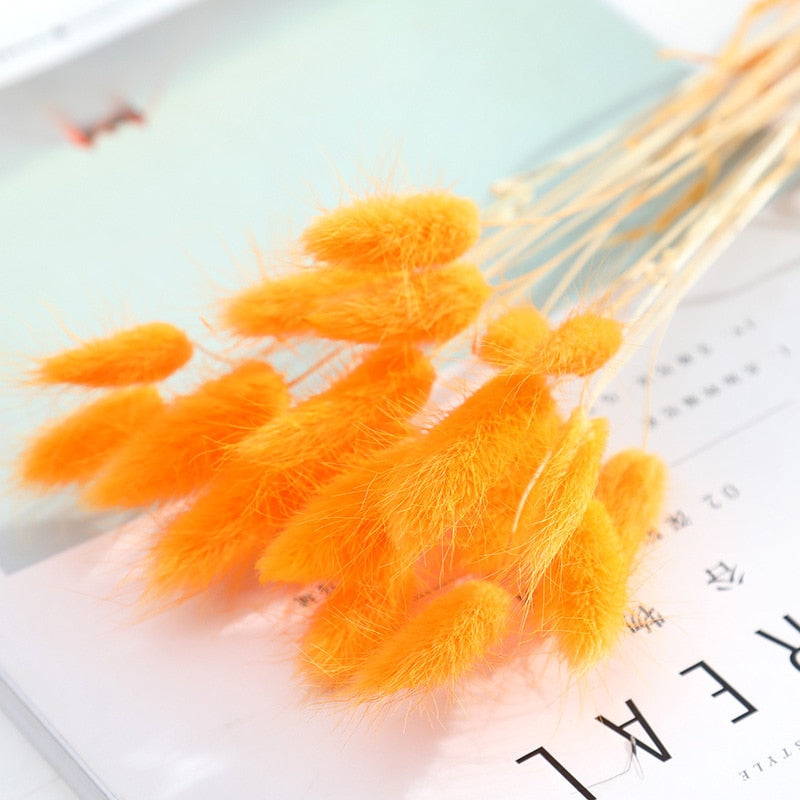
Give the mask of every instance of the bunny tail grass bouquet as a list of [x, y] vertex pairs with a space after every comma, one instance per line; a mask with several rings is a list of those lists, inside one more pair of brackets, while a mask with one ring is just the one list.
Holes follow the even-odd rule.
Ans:
[[[146, 598], [158, 601], [189, 598], [220, 582], [234, 589], [251, 577], [299, 596], [308, 585], [325, 589], [296, 632], [302, 672], [321, 691], [356, 702], [453, 686], [488, 659], [509, 659], [548, 638], [575, 672], [586, 671], [611, 652], [623, 627], [629, 577], [662, 504], [667, 474], [658, 456], [636, 449], [606, 453], [608, 421], [592, 416], [593, 401], [635, 347], [667, 320], [684, 293], [731, 238], [771, 197], [798, 165], [796, 96], [800, 88], [800, 8], [797, 3], [760, 2], [750, 10], [722, 53], [648, 114], [548, 166], [495, 186], [498, 200], [482, 217], [473, 202], [441, 191], [370, 195], [318, 216], [300, 236], [296, 268], [229, 296], [221, 305], [220, 324], [237, 342], [217, 375], [176, 396], [161, 384], [176, 371], [190, 369], [194, 346], [180, 330], [165, 322], [147, 323], [38, 361], [32, 379], [41, 385], [66, 384], [98, 390], [95, 399], [32, 437], [17, 464], [24, 486], [45, 491], [77, 484], [84, 504], [93, 509], [165, 507], [145, 560]], [[438, 371], [461, 363], [489, 377], [446, 412], [429, 399]], [[290, 381], [266, 357], [298, 342], [317, 355]], [[587, 300], [586, 266], [609, 265]], [[584, 293], [579, 304], [568, 299], [577, 280]]]

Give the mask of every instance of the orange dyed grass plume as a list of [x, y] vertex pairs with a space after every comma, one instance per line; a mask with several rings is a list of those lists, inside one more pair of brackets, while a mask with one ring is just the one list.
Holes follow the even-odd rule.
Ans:
[[525, 306], [511, 309], [490, 323], [482, 337], [477, 351], [480, 358], [487, 363], [500, 368], [509, 367], [527, 360], [535, 355], [550, 334], [550, 324], [539, 310], [532, 306]]
[[353, 689], [356, 696], [388, 696], [403, 690], [415, 690], [422, 686], [437, 688], [453, 684], [476, 666], [492, 648], [498, 646], [509, 631], [514, 602], [512, 595], [500, 586], [487, 581], [471, 580], [458, 585], [432, 600], [394, 635], [385, 639], [360, 667]]
[[412, 341], [422, 343], [444, 343], [474, 322], [491, 290], [478, 267], [464, 262], [456, 262], [422, 272], [410, 274], [366, 275], [351, 269], [325, 267], [267, 281], [232, 298], [223, 309], [223, 323], [239, 336], [309, 337], [313, 336], [362, 344], [386, 344]]
[[328, 388], [252, 431], [230, 450], [228, 458], [192, 506], [170, 522], [151, 554], [149, 572], [150, 590], [153, 595], [191, 595], [222, 579], [237, 580], [253, 566], [259, 554], [310, 498], [325, 490], [325, 485], [355, 461], [391, 444], [409, 433], [408, 418], [422, 407], [433, 383], [434, 372], [427, 358], [415, 348], [380, 348], [366, 355], [359, 365]]
[[19, 461], [18, 471], [21, 482], [27, 487], [42, 490], [54, 489], [71, 484], [83, 484], [95, 476], [110, 459], [144, 426], [163, 412], [164, 403], [154, 386], [144, 386], [114, 391], [48, 426], [28, 443]]
[[311, 685], [343, 697], [352, 696], [351, 684], [371, 654], [398, 633], [409, 618], [410, 607], [420, 585], [412, 571], [399, 572], [393, 565], [391, 544], [376, 531], [372, 531], [354, 561], [346, 566], [344, 572], [312, 619], [301, 641], [301, 669], [306, 679]]
[[478, 208], [470, 201], [441, 191], [419, 194], [374, 196], [322, 215], [309, 226], [300, 239], [307, 253], [319, 262], [367, 270], [392, 272], [445, 264], [458, 259], [477, 242], [481, 229]]
[[305, 269], [296, 273], [266, 280], [257, 286], [246, 288], [224, 302], [222, 312], [222, 323], [236, 335], [247, 337], [272, 336], [281, 339], [294, 336], [311, 336], [315, 333], [308, 317], [308, 313], [329, 307], [335, 307], [342, 299], [351, 296], [364, 297], [376, 282], [374, 276], [350, 269], [335, 267], [324, 267], [316, 269]]
[[167, 377], [185, 364], [192, 356], [193, 347], [184, 333], [168, 323], [154, 322], [122, 331], [106, 338], [92, 340], [76, 348], [42, 360], [34, 377], [37, 382], [59, 384], [74, 384], [89, 387], [118, 387], [132, 384], [155, 382]]
[[588, 503], [579, 525], [547, 567], [534, 592], [531, 605], [536, 621], [534, 628], [553, 634], [568, 663], [574, 670], [585, 671], [609, 653], [618, 640], [620, 632], [619, 620], [624, 613], [627, 603], [627, 586], [629, 567], [620, 538], [605, 507], [595, 498]]
[[[660, 506], [666, 477], [659, 459], [631, 449], [603, 462], [608, 423], [590, 418], [582, 405], [566, 414], [554, 397], [563, 381], [588, 378], [618, 353], [624, 334], [620, 322], [592, 311], [571, 315], [555, 329], [536, 307], [515, 306], [485, 322], [481, 317], [495, 292], [476, 265], [461, 259], [479, 238], [478, 211], [470, 201], [441, 192], [370, 197], [317, 218], [300, 238], [307, 260], [296, 271], [245, 289], [223, 302], [222, 322], [243, 348], [264, 337], [266, 353], [287, 338], [336, 341], [339, 368], [329, 368], [321, 355], [314, 382], [288, 385], [266, 360], [239, 358], [221, 374], [165, 404], [153, 386], [187, 363], [193, 348], [183, 333], [163, 322], [140, 326], [41, 361], [37, 380], [91, 386], [148, 385], [113, 392], [39, 434], [20, 459], [20, 472], [27, 485], [52, 488], [71, 482], [83, 484], [83, 501], [94, 507], [139, 507], [182, 499], [181, 509], [163, 513], [144, 562], [147, 600], [182, 601], [219, 583], [232, 591], [259, 583], [295, 594], [310, 584], [325, 588], [297, 638], [303, 679], [329, 696], [360, 702], [454, 687], [481, 665], [513, 652], [514, 640], [551, 637], [574, 670], [587, 669], [609, 653], [620, 632], [631, 566]], [[475, 352], [493, 374], [446, 415], [427, 408], [439, 347], [461, 336], [473, 338]]]
[[108, 461], [94, 481], [84, 491], [83, 500], [93, 508], [131, 508], [166, 502], [189, 495], [203, 488], [222, 465], [229, 448], [251, 432], [285, 410], [289, 403], [288, 389], [281, 377], [270, 365], [259, 361], [248, 361], [221, 377], [201, 385], [193, 393], [178, 397], [159, 414], [143, 420], [141, 425]]

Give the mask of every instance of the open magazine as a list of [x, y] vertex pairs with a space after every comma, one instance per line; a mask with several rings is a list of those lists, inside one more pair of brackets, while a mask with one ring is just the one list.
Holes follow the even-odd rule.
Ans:
[[[571, 679], [547, 651], [529, 664], [510, 664], [466, 687], [459, 703], [362, 715], [341, 706], [307, 701], [293, 673], [291, 639], [282, 632], [304, 604], [279, 605], [257, 596], [229, 610], [201, 598], [159, 615], [143, 615], [127, 577], [153, 521], [69, 523], [38, 538], [9, 504], [0, 555], [0, 700], [83, 797], [213, 798], [218, 796], [452, 798], [749, 796], [790, 797], [800, 763], [796, 717], [800, 629], [791, 505], [797, 476], [790, 443], [798, 441], [798, 325], [792, 302], [798, 290], [800, 203], [789, 193], [761, 215], [680, 307], [654, 362], [647, 346], [600, 399], [595, 412], [612, 418], [610, 450], [639, 445], [647, 429], [650, 444], [672, 467], [668, 504], [633, 583], [623, 642], [611, 662], [584, 679]], [[368, 81], [344, 47], [355, 23], [382, 13], [393, 26], [383, 46], [398, 38], [413, 49], [421, 5], [371, 12], [344, 3], [321, 33], [315, 15], [284, 16], [270, 28], [274, 39], [244, 45], [209, 73], [186, 80], [144, 130], [120, 130], [91, 153], [55, 152], [4, 177], [0, 190], [9, 211], [10, 269], [28, 267], [65, 314], [89, 315], [85, 297], [113, 259], [114, 275], [102, 287], [106, 296], [129, 289], [127, 313], [150, 315], [189, 307], [178, 242], [204, 267], [220, 259], [219, 237], [233, 242], [264, 207], [283, 218], [299, 208], [288, 189], [308, 171], [290, 124], [298, 90], [324, 105], [334, 84], [341, 87], [337, 119], [326, 108], [305, 107], [307, 125], [320, 114], [329, 122], [327, 145], [339, 164], [367, 145], [348, 138]], [[484, 162], [480, 129], [463, 141], [452, 138], [465, 128], [454, 112], [463, 96], [419, 92], [427, 45], [394, 71], [398, 96], [379, 99], [359, 127], [372, 148], [395, 118], [397, 100], [421, 115], [442, 108], [434, 137], [410, 138], [405, 161], [441, 165], [449, 181], [457, 163], [469, 164], [466, 193], [523, 164], [557, 132], [540, 129], [535, 139], [507, 126]], [[511, 57], [488, 72], [478, 53], [448, 85], [462, 91], [479, 79], [487, 94], [472, 96], [481, 116], [517, 113], [512, 92], [505, 101], [489, 93], [521, 66]], [[657, 85], [667, 73], [617, 67], [620, 73], [593, 93], [598, 113]], [[598, 10], [579, 3], [624, 61], [643, 64], [644, 45]], [[299, 41], [308, 44], [302, 63], [329, 62], [318, 91], [268, 69], [285, 61]], [[571, 30], [567, 18], [540, 10], [554, 58]], [[481, 15], [460, 7], [457, 42], [485, 40]], [[452, 33], [454, 4], [440, 3], [425, 19], [443, 43]], [[58, 240], [61, 264], [86, 266], [68, 284], [42, 267]], [[603, 54], [586, 53], [561, 91], [583, 86]], [[504, 20], [506, 38], [534, 22], [535, 12], [518, 9]], [[35, 421], [36, 410], [8, 411], [6, 427], [21, 430]], [[335, 35], [342, 48], [338, 61], [313, 48]], [[32, 208], [40, 209], [39, 237], [24, 229]], [[260, 180], [242, 180], [255, 162]], [[217, 111], [198, 127], [199, 111]], [[230, 118], [241, 123], [232, 143]], [[206, 223], [212, 233], [187, 233]], [[537, 117], [534, 100], [524, 119]]]

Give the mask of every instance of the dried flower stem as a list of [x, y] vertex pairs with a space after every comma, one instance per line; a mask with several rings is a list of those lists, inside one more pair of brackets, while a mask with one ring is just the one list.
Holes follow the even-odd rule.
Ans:
[[[627, 322], [627, 338], [640, 343], [668, 319], [683, 296], [742, 228], [772, 198], [799, 165], [800, 106], [800, 4], [795, 0], [761, 0], [749, 8], [724, 50], [702, 72], [687, 79], [657, 108], [536, 170], [495, 184], [498, 201], [485, 213], [485, 224], [495, 229], [479, 243], [474, 254], [491, 278], [504, 280], [495, 302], [504, 308], [543, 289], [546, 278], [552, 285], [541, 307], [546, 314], [563, 304], [575, 284], [595, 262], [614, 263], [617, 274], [593, 300], [595, 305]], [[632, 349], [624, 347], [602, 373], [590, 399], [617, 373]]]

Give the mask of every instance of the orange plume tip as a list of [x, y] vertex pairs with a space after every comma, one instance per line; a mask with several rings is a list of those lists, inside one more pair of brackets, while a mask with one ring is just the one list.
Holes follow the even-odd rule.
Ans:
[[400, 628], [407, 618], [413, 585], [409, 575], [404, 580], [376, 581], [369, 587], [336, 587], [316, 613], [301, 642], [301, 665], [306, 678], [319, 689], [341, 691], [385, 638]]
[[500, 643], [508, 631], [514, 599], [506, 590], [487, 581], [471, 580], [451, 588], [435, 598], [393, 635], [388, 635], [361, 666], [349, 691], [355, 698], [366, 699], [385, 697], [401, 691], [428, 690], [452, 685], [485, 658], [489, 651]]
[[596, 494], [597, 498], [605, 505], [619, 534], [623, 549], [629, 562], [635, 555], [648, 532], [655, 526], [664, 501], [667, 479], [667, 468], [660, 458], [637, 449], [629, 449], [616, 454], [604, 464], [600, 473]]
[[379, 451], [358, 465], [345, 471], [333, 480], [298, 513], [291, 518], [284, 529], [265, 550], [257, 564], [261, 582], [310, 583], [321, 580], [344, 581], [351, 586], [370, 585], [371, 577], [396, 559], [396, 554], [386, 534], [385, 527], [374, 509], [371, 494], [372, 483], [384, 468], [394, 461], [396, 450], [404, 445], [400, 445]]
[[255, 578], [254, 566], [260, 554], [286, 523], [331, 476], [331, 468], [308, 465], [306, 472], [297, 467], [289, 472], [264, 476], [248, 461], [232, 460], [221, 468], [207, 488], [190, 507], [171, 521], [151, 552], [148, 574], [153, 595], [187, 596], [204, 590], [213, 584], [224, 583], [234, 586], [245, 578]]
[[[424, 404], [434, 379], [434, 370], [422, 352], [407, 348], [382, 348], [368, 353], [353, 369], [325, 391], [306, 400], [249, 433], [231, 449], [226, 460], [193, 506], [174, 519], [154, 550], [154, 581], [168, 593], [185, 585], [194, 591], [230, 575], [249, 574], [263, 551], [298, 511], [349, 465], [404, 438], [409, 432], [408, 418]], [[170, 575], [171, 564], [180, 574]]]
[[366, 275], [347, 269], [326, 267], [271, 281], [241, 293], [229, 301], [223, 313], [223, 323], [238, 335], [286, 337], [313, 336], [364, 344], [419, 343], [440, 343], [451, 339], [473, 322], [492, 291], [478, 268], [472, 264], [457, 262], [432, 270], [410, 274]]
[[456, 262], [438, 268], [407, 275], [389, 275], [373, 282], [368, 291], [339, 296], [334, 303], [327, 303], [307, 311], [306, 320], [317, 336], [359, 343], [443, 343], [460, 333], [474, 321], [493, 290], [475, 265], [464, 262]]
[[[365, 518], [357, 505], [365, 494], [364, 488], [351, 496], [350, 503], [344, 498], [343, 508], [336, 502], [328, 502], [329, 497], [341, 498], [339, 478], [326, 487], [322, 493], [311, 499], [306, 508], [291, 519], [284, 530], [266, 547], [256, 564], [260, 582], [269, 582], [309, 584], [319, 580], [339, 580], [346, 569], [352, 570], [363, 560], [371, 534], [380, 529], [380, 524]], [[327, 509], [332, 506], [334, 516], [321, 516], [320, 507]], [[354, 503], [356, 507], [351, 517], [345, 515]]]
[[567, 423], [561, 440], [523, 495], [513, 530], [513, 542], [510, 554], [509, 570], [517, 573], [521, 595], [528, 604], [535, 588], [545, 571], [580, 523], [595, 491], [600, 470], [600, 462], [608, 434], [608, 421], [602, 418], [589, 420], [580, 408], [575, 410]]
[[186, 511], [174, 518], [151, 550], [146, 570], [149, 597], [160, 598], [171, 596], [184, 599], [206, 590], [212, 585], [225, 582], [234, 588], [251, 576], [251, 566], [262, 541], [261, 520], [243, 506], [248, 500], [234, 489], [226, 493], [216, 485], [213, 490], [203, 495]]
[[334, 306], [341, 298], [362, 297], [369, 294], [375, 281], [374, 276], [353, 270], [335, 267], [326, 267], [318, 269], [303, 271], [278, 278], [266, 280], [260, 285], [242, 290], [224, 303], [222, 313], [222, 323], [237, 335], [248, 337], [274, 336], [278, 338], [313, 335], [314, 330], [307, 318], [308, 313], [321, 307]]
[[185, 496], [203, 487], [221, 465], [229, 448], [253, 430], [284, 411], [289, 405], [288, 389], [280, 375], [267, 363], [249, 360], [222, 377], [203, 384], [191, 394], [179, 397], [148, 425], [131, 438], [105, 466], [102, 472], [83, 494], [85, 504], [95, 508], [144, 506]]
[[585, 671], [608, 655], [619, 639], [627, 597], [628, 561], [623, 552], [620, 539], [604, 506], [598, 500], [591, 500], [580, 524], [548, 568], [534, 596], [533, 606], [544, 619], [544, 630], [555, 634], [560, 649], [573, 669]]
[[91, 387], [114, 387], [158, 381], [167, 377], [181, 367], [191, 358], [193, 350], [191, 342], [182, 331], [167, 323], [155, 322], [138, 326], [115, 334], [109, 337], [90, 341], [76, 348], [42, 360], [35, 376], [36, 382], [73, 384]]
[[413, 561], [434, 546], [470, 512], [484, 507], [488, 489], [499, 481], [514, 462], [531, 430], [537, 409], [552, 406], [552, 400], [542, 379], [515, 374], [500, 374], [491, 379], [434, 427], [423, 437], [407, 442], [394, 463], [375, 480], [376, 504], [393, 540], [407, 559]]
[[322, 215], [302, 233], [301, 242], [306, 252], [316, 261], [374, 271], [393, 271], [442, 265], [461, 257], [477, 240], [480, 234], [480, 220], [478, 208], [472, 201], [442, 192], [431, 192], [419, 194], [379, 196], [361, 200]]
[[[367, 351], [353, 366], [350, 371], [344, 374], [324, 392], [308, 401], [316, 403], [318, 398], [326, 400], [339, 396], [352, 395], [361, 397], [365, 394], [379, 397], [377, 382], [388, 380], [390, 392], [400, 397], [407, 395], [411, 398], [415, 398], [413, 402], [424, 402], [435, 378], [435, 371], [430, 359], [416, 346], [400, 344], [388, 344], [381, 347]], [[420, 392], [425, 394], [421, 401], [419, 399]]]
[[548, 394], [547, 401], [539, 403], [533, 414], [528, 432], [519, 438], [516, 455], [501, 478], [487, 489], [483, 502], [475, 506], [463, 518], [453, 534], [454, 546], [446, 548], [440, 570], [444, 576], [450, 575], [454, 578], [470, 574], [501, 574], [508, 564], [510, 543], [521, 500], [533, 476], [538, 474], [562, 434], [563, 422]]
[[572, 375], [586, 377], [601, 367], [619, 350], [622, 343], [622, 325], [614, 319], [589, 313], [572, 316], [552, 332], [545, 317], [534, 307], [528, 306], [509, 310], [489, 325], [478, 347], [478, 355], [482, 360], [499, 367], [552, 376]]
[[143, 427], [162, 412], [164, 405], [156, 389], [150, 385], [115, 391], [96, 401], [81, 408], [46, 428], [31, 441], [19, 460], [18, 471], [22, 484], [28, 487], [56, 488], [73, 483], [82, 483], [92, 478], [113, 454]]
[[435, 377], [435, 371], [429, 359], [420, 350], [404, 347], [384, 347], [369, 352], [347, 373], [322, 392], [307, 399], [273, 421], [252, 432], [237, 445], [231, 458], [246, 460], [265, 475], [306, 464], [322, 470], [336, 466], [337, 473], [344, 465], [344, 460], [351, 463], [409, 433], [408, 418], [419, 410], [427, 399]]
[[353, 550], [352, 556], [333, 580], [337, 584], [322, 607], [318, 609], [302, 642], [304, 672], [318, 688], [341, 690], [380, 643], [408, 619], [408, 612], [417, 589], [417, 578], [412, 569], [398, 570], [391, 543], [377, 530], [367, 531], [365, 527], [361, 532], [365, 536], [360, 549]]
[[588, 313], [569, 318], [550, 334], [541, 347], [521, 359], [516, 368], [553, 376], [573, 375], [580, 377], [588, 376], [604, 365], [619, 349], [622, 343], [622, 325], [614, 319]]
[[490, 323], [479, 344], [478, 355], [485, 362], [502, 368], [515, 366], [532, 358], [550, 335], [550, 326], [546, 318], [533, 305], [511, 309]]

